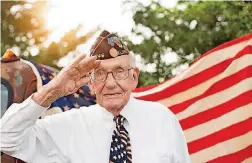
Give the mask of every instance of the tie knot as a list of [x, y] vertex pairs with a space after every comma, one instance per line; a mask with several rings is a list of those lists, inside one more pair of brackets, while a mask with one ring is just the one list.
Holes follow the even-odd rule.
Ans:
[[123, 125], [125, 118], [121, 115], [119, 115], [115, 117], [114, 118], [113, 120], [115, 121], [116, 125], [121, 126]]

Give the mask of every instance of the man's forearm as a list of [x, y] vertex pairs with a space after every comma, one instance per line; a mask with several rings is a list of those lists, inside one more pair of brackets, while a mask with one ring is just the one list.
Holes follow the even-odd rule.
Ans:
[[52, 103], [59, 98], [63, 96], [64, 96], [64, 91], [53, 87], [49, 84], [47, 85], [46, 85], [39, 89], [38, 92], [35, 93], [32, 98], [35, 102], [41, 106], [45, 107], [49, 107], [51, 104]]

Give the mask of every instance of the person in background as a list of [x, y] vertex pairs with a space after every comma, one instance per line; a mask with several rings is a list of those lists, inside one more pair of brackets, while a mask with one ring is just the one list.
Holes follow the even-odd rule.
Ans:
[[[153, 163], [191, 163], [188, 152], [187, 145], [180, 125], [174, 114], [166, 107], [159, 103], [139, 100], [133, 98], [131, 94], [138, 84], [139, 69], [136, 67], [134, 55], [130, 53], [128, 47], [114, 34], [104, 30], [96, 40], [90, 51], [90, 58], [85, 55], [80, 55], [74, 62], [62, 69], [56, 77], [23, 102], [19, 104], [15, 103], [11, 105], [4, 115], [1, 120], [1, 151], [7, 154], [20, 159], [26, 162], [39, 163], [86, 163]], [[79, 109], [72, 109], [66, 112], [45, 117], [44, 119], [38, 119], [54, 101], [61, 97], [76, 92], [80, 86], [88, 83], [90, 89], [96, 96], [97, 104], [87, 107], [82, 107]]]

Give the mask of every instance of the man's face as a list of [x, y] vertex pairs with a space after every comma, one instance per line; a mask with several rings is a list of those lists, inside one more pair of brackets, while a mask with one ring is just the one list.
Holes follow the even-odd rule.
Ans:
[[127, 78], [123, 80], [115, 80], [112, 74], [113, 73], [109, 73], [105, 81], [104, 82], [100, 81], [95, 81], [91, 80], [89, 84], [91, 91], [93, 91], [96, 95], [96, 99], [98, 104], [99, 104], [103, 107], [112, 112], [116, 110], [119, 110], [126, 105], [129, 99], [131, 92], [136, 88], [138, 81], [139, 70], [136, 68], [131, 69], [130, 57], [128, 55], [124, 55], [114, 58], [110, 59], [102, 60], [100, 66], [93, 72], [92, 76], [96, 75], [98, 74], [100, 70], [104, 70], [108, 72], [114, 71], [122, 68], [127, 69], [129, 69], [127, 73], [129, 74]]

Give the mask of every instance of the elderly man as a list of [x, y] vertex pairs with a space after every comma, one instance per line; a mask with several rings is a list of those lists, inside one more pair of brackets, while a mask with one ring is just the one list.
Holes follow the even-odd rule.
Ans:
[[[51, 82], [44, 86], [21, 104], [14, 104], [10, 107], [2, 118], [1, 127], [1, 150], [8, 154], [21, 159], [27, 162], [38, 163], [62, 163], [66, 162], [73, 163], [139, 163], [189, 163], [190, 159], [188, 154], [186, 142], [179, 124], [176, 118], [169, 109], [159, 103], [143, 101], [135, 99], [131, 96], [131, 92], [137, 87], [139, 71], [135, 66], [134, 56], [130, 54], [128, 49], [117, 36], [106, 31], [103, 31], [96, 41], [91, 50], [90, 57], [80, 56], [71, 64], [63, 69]], [[96, 94], [97, 104], [92, 106], [73, 110], [39, 119], [40, 115], [48, 108], [53, 101], [60, 97], [74, 92], [85, 83], [88, 83], [91, 91]]]

